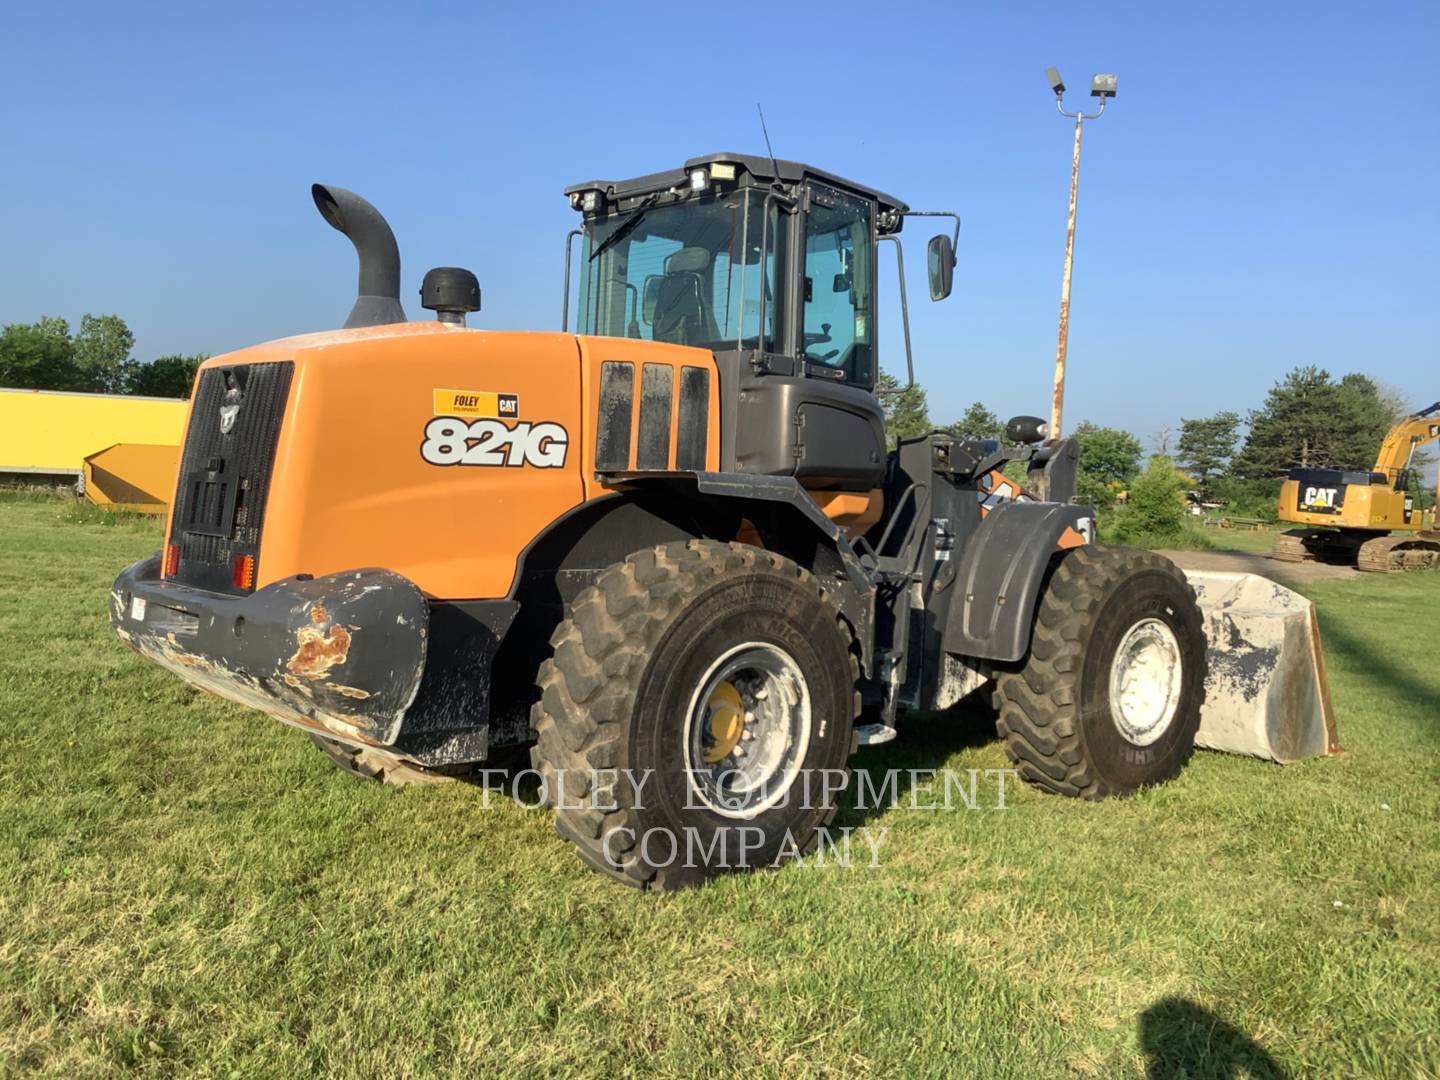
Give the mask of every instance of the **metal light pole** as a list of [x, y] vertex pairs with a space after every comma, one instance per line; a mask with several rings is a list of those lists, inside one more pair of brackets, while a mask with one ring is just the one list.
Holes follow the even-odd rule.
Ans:
[[1056, 98], [1057, 109], [1061, 115], [1075, 120], [1075, 130], [1063, 275], [1055, 371], [1049, 432], [1051, 439], [1060, 437], [1061, 431], [1068, 337], [1070, 298], [1081, 146], [1084, 120], [1098, 119], [1104, 113], [1107, 102], [1116, 95], [1117, 80], [1114, 74], [1098, 74], [1092, 77], [1091, 95], [1099, 99], [1099, 110], [1094, 114], [1086, 114], [1081, 111], [1066, 112], [1063, 105], [1064, 85], [1057, 68], [1046, 68], [1046, 74]]

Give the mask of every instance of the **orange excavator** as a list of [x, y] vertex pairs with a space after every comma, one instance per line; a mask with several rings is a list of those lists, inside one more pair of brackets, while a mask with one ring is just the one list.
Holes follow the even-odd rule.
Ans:
[[1320, 561], [1352, 563], [1360, 570], [1382, 572], [1440, 567], [1440, 534], [1433, 519], [1427, 529], [1423, 514], [1416, 507], [1410, 488], [1415, 453], [1423, 446], [1440, 438], [1440, 401], [1401, 420], [1388, 432], [1371, 471], [1293, 468], [1281, 488], [1278, 517], [1307, 526], [1278, 536], [1271, 557], [1286, 562]]

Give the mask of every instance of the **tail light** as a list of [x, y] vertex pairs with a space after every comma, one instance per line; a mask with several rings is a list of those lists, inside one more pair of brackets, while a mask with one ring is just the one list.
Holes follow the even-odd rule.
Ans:
[[180, 559], [180, 546], [172, 543], [166, 546], [162, 564], [161, 576], [165, 578], [173, 577], [178, 572]]
[[255, 559], [252, 554], [235, 555], [232, 565], [232, 583], [235, 588], [249, 590], [253, 588], [255, 575]]

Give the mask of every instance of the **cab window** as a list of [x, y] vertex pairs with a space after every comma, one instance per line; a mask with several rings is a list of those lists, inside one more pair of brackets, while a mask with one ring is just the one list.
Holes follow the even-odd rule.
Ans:
[[[579, 328], [583, 334], [636, 338], [711, 349], [768, 349], [784, 335], [782, 295], [775, 285], [785, 270], [785, 244], [777, 210], [760, 195], [742, 189], [719, 196], [706, 194], [586, 221], [586, 244], [582, 263]], [[623, 227], [618, 242], [609, 241]]]
[[846, 381], [868, 387], [874, 383], [873, 269], [871, 265], [871, 204], [825, 187], [812, 188], [811, 206], [805, 222], [805, 243], [803, 347], [806, 364], [822, 373], [832, 371], [841, 374]]

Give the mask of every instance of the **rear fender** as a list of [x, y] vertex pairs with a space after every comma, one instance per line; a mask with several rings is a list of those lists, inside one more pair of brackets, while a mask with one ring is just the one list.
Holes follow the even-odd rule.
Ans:
[[537, 599], [552, 606], [569, 601], [611, 564], [638, 550], [684, 538], [737, 539], [743, 527], [753, 528], [761, 545], [796, 562], [819, 578], [851, 628], [861, 649], [861, 666], [868, 674], [872, 658], [873, 588], [870, 577], [842, 530], [829, 519], [795, 478], [702, 472], [674, 473], [607, 474], [606, 482], [615, 492], [557, 520], [522, 556], [522, 568], [513, 596], [523, 600], [522, 608]]

